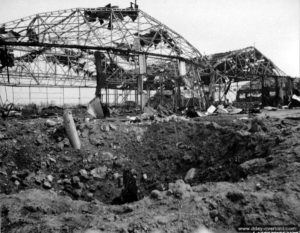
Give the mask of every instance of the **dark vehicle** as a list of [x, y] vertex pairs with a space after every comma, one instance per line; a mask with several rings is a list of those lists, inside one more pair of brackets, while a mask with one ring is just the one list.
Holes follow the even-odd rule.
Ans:
[[261, 89], [242, 89], [238, 90], [237, 94], [236, 103], [239, 105], [243, 103], [249, 106], [257, 105], [268, 106], [278, 106], [282, 101], [278, 93], [275, 88], [264, 87], [263, 93]]

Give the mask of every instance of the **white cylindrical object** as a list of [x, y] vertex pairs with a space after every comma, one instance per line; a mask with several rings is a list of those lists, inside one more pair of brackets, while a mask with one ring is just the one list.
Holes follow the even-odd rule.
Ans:
[[144, 54], [140, 54], [139, 57], [139, 68], [140, 74], [144, 74], [146, 73], [146, 69], [147, 65], [146, 62], [146, 58]]
[[64, 125], [66, 130], [67, 135], [73, 148], [78, 149], [82, 148], [81, 147], [81, 144], [76, 128], [72, 115], [72, 112], [69, 110], [65, 110], [63, 117], [64, 121]]
[[186, 63], [183, 61], [179, 61], [179, 75], [181, 76], [185, 76], [187, 72], [186, 69]]

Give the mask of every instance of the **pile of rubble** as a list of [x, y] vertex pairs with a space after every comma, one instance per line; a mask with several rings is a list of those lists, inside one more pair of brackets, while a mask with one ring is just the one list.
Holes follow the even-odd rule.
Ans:
[[[74, 206], [73, 214], [80, 218], [87, 212], [94, 219], [101, 219], [99, 223], [94, 222], [89, 225], [97, 229], [102, 225], [104, 232], [148, 232], [152, 229], [172, 229], [171, 232], [178, 232], [178, 224], [172, 225], [172, 221], [181, 219], [186, 223], [190, 224], [187, 228], [189, 233], [200, 225], [211, 227], [233, 228], [233, 223], [247, 222], [252, 224], [287, 221], [292, 224], [299, 216], [296, 208], [280, 216], [274, 215], [276, 210], [286, 210], [292, 206], [286, 202], [287, 207], [274, 207], [272, 203], [277, 203], [279, 196], [273, 196], [283, 176], [290, 180], [289, 189], [283, 192], [294, 200], [298, 200], [294, 193], [298, 186], [296, 167], [297, 167], [299, 126], [296, 119], [276, 119], [250, 118], [238, 115], [234, 118], [229, 114], [214, 114], [190, 119], [185, 116], [172, 115], [162, 118], [156, 115], [156, 111], [148, 107], [147, 112], [140, 116], [140, 121], [130, 118], [89, 119], [81, 114], [74, 113], [74, 121], [81, 144], [81, 149], [74, 149], [66, 131], [63, 118], [59, 115], [46, 118], [10, 118], [0, 123], [0, 193], [2, 193], [0, 204], [8, 215], [2, 213], [4, 229], [8, 232], [21, 226], [18, 221], [30, 221], [37, 224], [27, 228], [32, 231], [34, 227], [42, 226], [53, 230], [49, 224], [51, 216], [58, 224], [58, 229], [65, 224], [69, 229], [88, 230], [82, 225], [76, 225], [75, 221], [65, 221], [70, 212], [67, 206]], [[265, 203], [256, 216], [253, 210], [253, 206], [261, 205]], [[12, 209], [24, 209], [19, 214], [23, 217], [18, 219]], [[44, 217], [45, 223], [33, 218], [36, 213]], [[268, 200], [261, 199], [261, 194], [271, 193]], [[50, 213], [54, 212], [66, 217], [58, 219]], [[147, 214], [138, 211], [146, 208], [150, 211]], [[177, 213], [187, 214], [178, 219]], [[177, 209], [178, 199], [183, 206]], [[59, 209], [60, 204], [67, 209]], [[239, 212], [244, 207], [247, 212]], [[197, 224], [191, 224], [197, 218]], [[284, 169], [288, 174], [281, 174]], [[108, 206], [101, 203], [113, 204]], [[289, 174], [291, 168], [294, 173]], [[159, 220], [153, 216], [160, 216]], [[86, 220], [81, 222], [87, 224]]]
[[[153, 188], [166, 186], [169, 180], [181, 178], [192, 183], [223, 180], [235, 181], [244, 177], [245, 173], [234, 174], [228, 173], [223, 167], [234, 166], [238, 167], [244, 161], [249, 160], [252, 156], [259, 157], [266, 156], [268, 148], [277, 140], [277, 135], [266, 138], [260, 134], [267, 128], [260, 121], [249, 123], [245, 120], [240, 120], [226, 127], [205, 121], [191, 121], [186, 117], [173, 115], [163, 118], [156, 117], [148, 123], [150, 116], [146, 113], [141, 116], [144, 121], [140, 124], [135, 124], [136, 117], [128, 119], [124, 122], [112, 119], [102, 120], [94, 120], [75, 118], [77, 131], [82, 145], [81, 150], [77, 150], [72, 147], [65, 129], [62, 117], [48, 119], [18, 120], [7, 121], [2, 127], [1, 140], [2, 150], [1, 155], [2, 169], [1, 171], [5, 178], [0, 186], [2, 192], [9, 193], [32, 187], [38, 188], [53, 189], [72, 197], [87, 200], [97, 198], [105, 202], [112, 202], [114, 198], [121, 197], [124, 190], [124, 172], [131, 169], [138, 171], [135, 181], [140, 187], [141, 196], [149, 194]], [[160, 177], [154, 171], [164, 173], [167, 168], [168, 172]], [[239, 161], [231, 163], [238, 156]], [[233, 169], [234, 173], [242, 169]], [[204, 169], [210, 166], [210, 170]], [[199, 168], [188, 168], [192, 166]], [[258, 144], [263, 146], [258, 148]]]

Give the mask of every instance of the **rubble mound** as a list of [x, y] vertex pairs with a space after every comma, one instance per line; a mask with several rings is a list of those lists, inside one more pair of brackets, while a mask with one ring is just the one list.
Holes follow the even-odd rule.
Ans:
[[[23, 232], [38, 232], [38, 227], [43, 227], [51, 232], [63, 232], [62, 227], [68, 225], [71, 231], [102, 229], [106, 232], [123, 232], [121, 225], [129, 232], [147, 232], [151, 229], [164, 229], [167, 225], [172, 233], [179, 231], [171, 222], [179, 219], [171, 214], [178, 211], [188, 215], [179, 218], [190, 224], [187, 228], [190, 232], [200, 226], [222, 226], [222, 233], [226, 227], [232, 229], [234, 223], [243, 223], [260, 224], [286, 221], [291, 224], [300, 218], [298, 209], [292, 204], [299, 199], [294, 191], [299, 189], [297, 167], [299, 167], [298, 138], [300, 132], [297, 120], [286, 119], [230, 118], [223, 116], [188, 119], [172, 117], [166, 122], [152, 120], [136, 123], [120, 119], [89, 120], [81, 117], [74, 117], [82, 146], [80, 150], [73, 149], [66, 135], [61, 116], [46, 118], [10, 118], [0, 123], [0, 186], [3, 228], [8, 233], [18, 229]], [[142, 220], [138, 220], [143, 208], [150, 209]], [[85, 213], [90, 213], [91, 220], [83, 220]], [[188, 217], [190, 209], [198, 217], [192, 218]], [[178, 201], [185, 207], [179, 210], [176, 206]], [[255, 212], [252, 207], [260, 205], [266, 203]], [[129, 224], [125, 224], [122, 216], [126, 216]], [[99, 215], [104, 218], [99, 222], [95, 222]], [[274, 212], [285, 209], [280, 216]], [[54, 226], [52, 221], [58, 221], [57, 230]], [[289, 199], [283, 199], [283, 195], [288, 195]], [[64, 216], [60, 220], [54, 216]], [[192, 224], [192, 219], [200, 218]], [[163, 217], [164, 210], [169, 212]], [[133, 219], [127, 214], [134, 214]], [[81, 205], [86, 206], [81, 210]]]
[[[116, 202], [120, 204], [132, 200], [137, 200], [150, 194], [153, 189], [164, 191], [169, 183], [179, 179], [183, 179], [193, 185], [209, 182], [226, 181], [236, 182], [250, 174], [268, 171], [265, 160], [270, 154], [271, 149], [276, 143], [276, 133], [269, 132], [266, 126], [261, 128], [256, 121], [250, 122], [237, 121], [223, 126], [216, 123], [217, 119], [213, 122], [205, 121], [171, 121], [162, 123], [136, 124], [120, 122], [109, 122], [105, 120], [95, 120], [87, 122], [80, 118], [76, 119], [78, 131], [82, 142], [82, 150], [76, 150], [71, 147], [60, 118], [50, 119], [29, 119], [6, 121], [5, 139], [0, 140], [2, 150], [1, 153], [2, 173], [0, 187], [2, 192], [7, 194], [30, 188], [50, 188], [76, 199], [91, 200], [95, 198], [106, 203]], [[126, 182], [135, 182], [136, 190], [135, 198], [121, 197], [121, 201], [116, 201], [122, 194]], [[131, 169], [135, 171], [133, 181], [125, 181], [126, 171]], [[247, 164], [256, 159], [263, 164], [252, 169], [247, 169]]]

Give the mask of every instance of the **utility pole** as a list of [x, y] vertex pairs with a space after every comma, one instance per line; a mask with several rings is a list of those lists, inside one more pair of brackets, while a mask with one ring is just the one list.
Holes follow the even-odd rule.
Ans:
[[103, 70], [101, 65], [103, 58], [104, 60], [104, 55], [100, 52], [99, 51], [95, 51], [94, 55], [95, 59], [96, 71], [96, 79], [97, 77], [96, 84], [96, 89], [95, 96], [100, 98], [101, 100], [101, 89], [104, 87], [105, 83], [105, 76], [103, 74]]
[[[7, 70], [7, 73], [8, 83], [10, 83], [10, 78], [8, 64], [9, 66], [8, 62], [7, 62], [6, 66]], [[5, 54], [6, 56], [7, 58], [5, 58], [8, 60], [7, 57], [8, 58], [8, 56], [7, 50], [7, 46], [5, 44]]]

